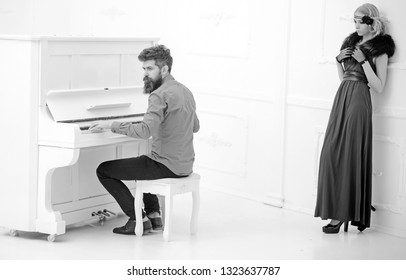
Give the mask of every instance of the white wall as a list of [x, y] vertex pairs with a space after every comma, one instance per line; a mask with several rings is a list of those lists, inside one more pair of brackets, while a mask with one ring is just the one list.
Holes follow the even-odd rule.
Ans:
[[[224, 1], [173, 1], [166, 6], [166, 34], [161, 40], [178, 51], [180, 58], [174, 67], [175, 77], [187, 84], [196, 95], [202, 126], [201, 130], [196, 136], [196, 147], [197, 155], [196, 168], [203, 176], [205, 186], [242, 195], [278, 206], [282, 205], [284, 102], [287, 47], [287, 35], [288, 1]], [[173, 16], [180, 7], [186, 16]]]
[[[318, 158], [331, 105], [339, 83], [333, 60], [344, 37], [354, 30], [351, 17], [354, 9], [365, 1], [345, 0], [278, 1], [274, 0], [173, 0], [169, 1], [111, 0], [0, 0], [0, 33], [13, 34], [160, 37], [162, 43], [171, 48], [174, 58], [173, 75], [195, 92], [202, 128], [196, 136], [196, 169], [203, 177], [203, 186], [240, 195], [277, 206], [298, 210], [312, 215], [315, 203]], [[381, 11], [389, 17], [389, 30], [397, 42], [397, 52], [391, 61], [387, 88], [381, 96], [373, 96], [375, 112], [374, 121], [374, 186], [373, 201], [378, 210], [372, 217], [372, 224], [378, 229], [406, 237], [406, 213], [405, 206], [406, 98], [404, 94], [405, 56], [406, 35], [401, 31], [406, 2], [399, 0], [373, 0]]]

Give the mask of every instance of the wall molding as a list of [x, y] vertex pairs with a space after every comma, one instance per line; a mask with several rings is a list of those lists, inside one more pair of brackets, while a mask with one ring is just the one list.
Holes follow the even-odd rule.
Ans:
[[313, 189], [312, 195], [315, 196], [317, 195], [318, 181], [319, 164], [321, 151], [324, 141], [325, 132], [326, 128], [325, 127], [317, 126], [314, 131], [314, 144], [315, 142], [314, 151], [314, 162], [313, 160], [314, 169], [313, 186], [312, 191]]
[[[303, 97], [299, 95], [289, 95], [287, 98], [287, 105], [290, 106], [307, 108], [321, 110], [331, 110], [333, 104], [333, 100], [321, 99], [317, 98]], [[385, 106], [376, 106], [373, 110], [373, 116], [381, 118], [393, 118], [406, 120], [406, 108], [393, 107]]]
[[303, 97], [299, 95], [288, 95], [287, 100], [287, 105], [289, 106], [302, 107], [314, 109], [329, 110], [331, 110], [333, 103], [334, 102], [326, 99], [315, 98]]
[[197, 94], [209, 96], [213, 96], [238, 100], [250, 101], [255, 102], [261, 102], [273, 104], [275, 102], [271, 92], [267, 91], [264, 91], [249, 89], [244, 90], [232, 88], [221, 88], [223, 89], [215, 88], [217, 89], [209, 88], [200, 88], [198, 87], [192, 91]]
[[401, 70], [406, 70], [406, 63], [397, 62], [393, 62], [389, 61], [388, 68], [388, 69]]
[[[389, 61], [388, 65], [388, 69], [395, 70], [406, 70], [406, 63], [398, 62], [393, 62]], [[319, 64], [336, 65], [336, 61], [335, 58], [333, 58], [322, 55], [319, 59]]]
[[293, 203], [285, 202], [283, 208], [288, 210], [300, 213], [311, 216], [315, 215], [314, 214], [314, 208], [309, 208], [301, 206], [299, 206], [295, 203]]
[[[398, 181], [396, 202], [392, 203], [387, 203], [385, 204], [373, 202], [377, 209], [381, 209], [397, 214], [404, 215], [404, 204], [403, 202], [406, 185], [406, 139], [398, 137], [393, 137], [381, 135], [374, 135], [374, 142], [380, 142], [382, 143], [396, 146], [400, 150], [398, 155], [399, 159], [399, 176]], [[373, 169], [373, 177], [379, 177], [383, 175], [382, 171], [377, 169]]]
[[[225, 120], [232, 121], [227, 128], [223, 128], [219, 133], [215, 130], [210, 130], [215, 126], [210, 126], [202, 127], [198, 134], [193, 137], [197, 148], [197, 143], [202, 143], [208, 147], [211, 152], [215, 154], [209, 158], [200, 156], [200, 159], [196, 159], [195, 166], [211, 170], [244, 178], [247, 175], [248, 149], [249, 120], [247, 115], [225, 114], [227, 113], [212, 111], [198, 110], [201, 121], [206, 114], [206, 122], [210, 122], [210, 118], [220, 122]], [[228, 137], [233, 133], [228, 130], [232, 128], [232, 124], [239, 124], [238, 128], [244, 137], [234, 138]], [[241, 161], [240, 165], [238, 160], [233, 162], [227, 161], [234, 156]], [[224, 156], [222, 158], [218, 158], [220, 154]], [[213, 160], [217, 155], [217, 161]], [[221, 132], [226, 133], [221, 136]], [[195, 152], [199, 152], [195, 147]]]
[[406, 120], [406, 109], [404, 108], [392, 107], [384, 106], [386, 107], [381, 106], [383, 107], [378, 107], [374, 108], [373, 113], [375, 117], [386, 118], [393, 118]]
[[[252, 34], [252, 24], [251, 20], [252, 14], [252, 2], [247, 0], [239, 1], [226, 0], [219, 4], [214, 1], [205, 2], [199, 1], [194, 1], [188, 2], [187, 9], [189, 14], [188, 31], [188, 43], [187, 45], [188, 53], [199, 56], [211, 56], [237, 58], [247, 59], [249, 55], [250, 42]], [[203, 30], [206, 32], [198, 32]]]
[[321, 25], [320, 32], [320, 50], [319, 54], [320, 54], [319, 60], [320, 62], [318, 63], [322, 63], [326, 60], [325, 57], [325, 47], [324, 43], [325, 39], [326, 23], [326, 0], [322, 0], [321, 5], [320, 22], [321, 20], [320, 27]]

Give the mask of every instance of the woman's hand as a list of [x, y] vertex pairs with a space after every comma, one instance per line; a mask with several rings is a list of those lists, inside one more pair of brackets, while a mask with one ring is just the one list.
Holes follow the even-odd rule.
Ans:
[[341, 63], [343, 59], [351, 57], [353, 55], [353, 51], [354, 49], [350, 47], [342, 49], [338, 56], [336, 56], [336, 58], [337, 62]]
[[361, 62], [365, 60], [366, 58], [364, 54], [359, 48], [355, 48], [353, 53], [352, 56], [355, 60], [360, 63]]

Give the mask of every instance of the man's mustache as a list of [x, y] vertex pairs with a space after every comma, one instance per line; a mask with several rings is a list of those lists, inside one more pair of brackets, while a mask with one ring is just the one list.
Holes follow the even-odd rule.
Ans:
[[152, 81], [152, 79], [146, 76], [143, 78], [144, 83], [145, 82], [151, 83]]
[[147, 94], [151, 93], [154, 89], [154, 84], [152, 79], [146, 76], [143, 78], [144, 84], [144, 93], [148, 93]]

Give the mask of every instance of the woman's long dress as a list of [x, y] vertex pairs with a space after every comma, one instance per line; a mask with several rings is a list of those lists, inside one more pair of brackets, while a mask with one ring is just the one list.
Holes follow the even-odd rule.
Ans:
[[[354, 58], [344, 60], [344, 78], [337, 92], [329, 119], [320, 158], [317, 200], [315, 216], [324, 219], [333, 219], [341, 221], [352, 221], [352, 225], [361, 225], [370, 227], [372, 183], [372, 109], [370, 93], [366, 77], [361, 65]], [[368, 62], [375, 68], [371, 58]]]

